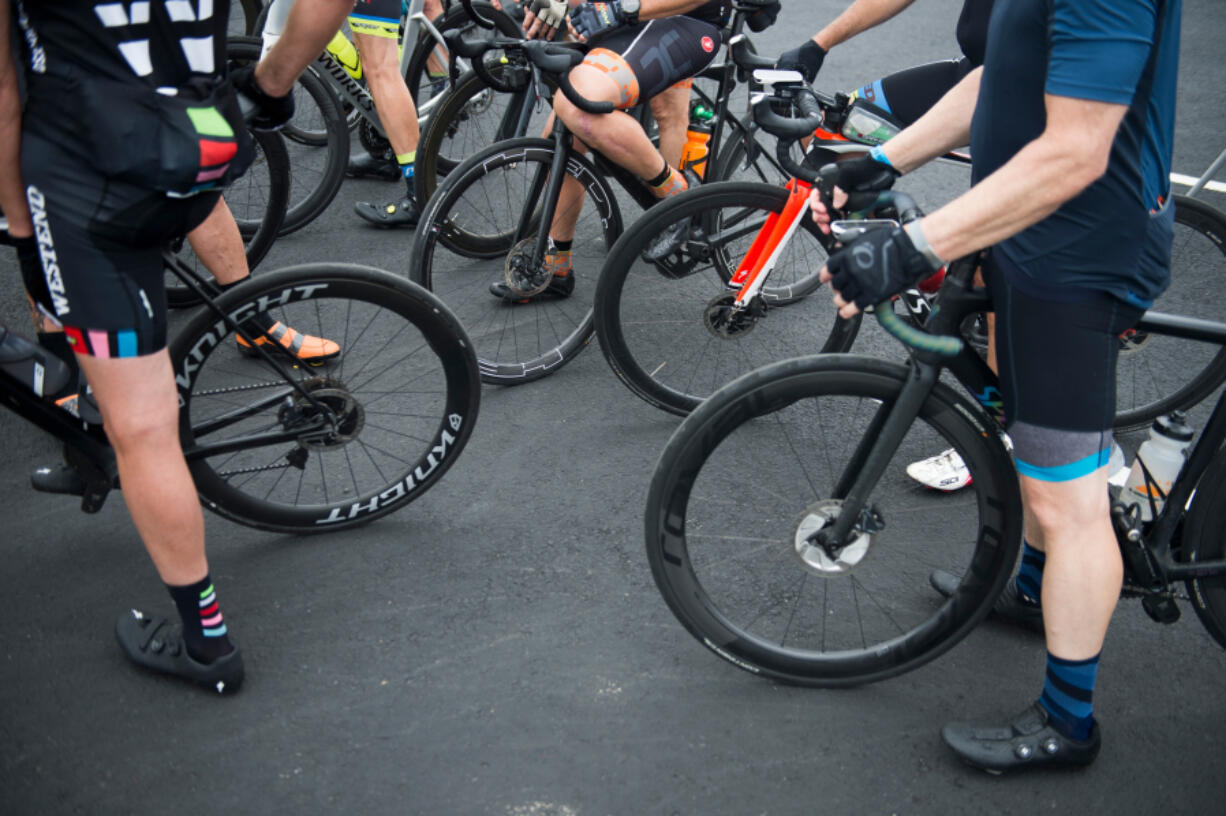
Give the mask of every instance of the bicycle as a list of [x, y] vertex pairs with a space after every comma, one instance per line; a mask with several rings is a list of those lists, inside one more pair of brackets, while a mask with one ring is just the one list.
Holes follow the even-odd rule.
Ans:
[[[297, 193], [279, 234], [289, 234], [314, 220], [330, 205], [344, 180], [349, 153], [349, 129], [356, 126], [362, 145], [375, 156], [387, 151], [386, 135], [368, 90], [360, 80], [361, 64], [345, 65], [330, 44], [301, 77], [295, 91], [299, 109], [285, 130], [286, 136], [304, 149], [295, 150], [291, 161]], [[403, 48], [400, 65], [423, 131], [451, 83], [447, 76], [432, 77], [428, 65], [432, 59], [447, 61], [437, 50], [444, 46], [443, 31], [468, 30], [473, 26], [464, 8], [454, 6], [446, 9], [441, 17], [432, 21], [423, 14], [424, 0], [412, 0], [405, 15], [403, 42], [414, 46]], [[294, 0], [274, 0], [263, 9], [253, 29], [260, 34], [272, 20], [270, 30], [278, 34]], [[478, 5], [501, 34], [515, 37], [521, 30], [509, 15], [480, 0]], [[263, 45], [261, 39], [231, 38], [231, 58], [244, 62], [257, 60]]]
[[[449, 173], [424, 210], [410, 257], [409, 277], [438, 293], [457, 310], [476, 340], [485, 382], [509, 385], [528, 382], [552, 373], [582, 350], [593, 334], [591, 289], [578, 289], [570, 298], [510, 305], [489, 295], [488, 286], [497, 274], [540, 278], [548, 235], [539, 225], [551, 223], [564, 173], [578, 181], [585, 191], [571, 254], [578, 268], [594, 268], [622, 230], [621, 209], [611, 179], [640, 207], [647, 210], [659, 203], [644, 182], [592, 150], [586, 157], [574, 151], [572, 135], [557, 121], [548, 140], [528, 137], [501, 141], [470, 157]], [[473, 70], [488, 84], [497, 84], [482, 54], [498, 48], [508, 67], [539, 71], [547, 85], [557, 86], [582, 110], [599, 114], [613, 110], [609, 103], [594, 104], [577, 96], [566, 80], [566, 74], [583, 56], [571, 46], [496, 37], [472, 44], [452, 32], [446, 36], [452, 53], [472, 59]], [[723, 128], [743, 128], [739, 120], [727, 114], [728, 99], [735, 85], [737, 66], [730, 60], [704, 71], [720, 81], [719, 93], [710, 100], [715, 110], [708, 156], [717, 154]], [[731, 31], [738, 35], [748, 15], [758, 10], [756, 3], [736, 2]]]
[[[966, 317], [991, 308], [986, 292], [973, 287], [974, 257], [951, 264], [940, 291], [940, 305], [923, 331], [898, 319], [887, 300], [873, 309], [880, 324], [909, 348], [906, 365], [857, 355], [821, 355], [785, 360], [756, 370], [719, 389], [683, 421], [662, 452], [651, 482], [645, 516], [646, 549], [655, 582], [673, 614], [703, 645], [739, 668], [784, 682], [813, 686], [848, 686], [877, 681], [912, 670], [949, 650], [984, 618], [1011, 575], [1021, 540], [1021, 506], [1016, 471], [1000, 438], [1003, 408], [997, 379], [958, 333]], [[1142, 524], [1140, 508], [1112, 499], [1112, 517], [1125, 561], [1125, 595], [1139, 595], [1151, 618], [1168, 624], [1178, 618], [1175, 585], [1185, 582], [1192, 605], [1209, 634], [1226, 648], [1226, 545], [1220, 533], [1226, 517], [1226, 399], [1221, 399], [1152, 524]], [[970, 486], [956, 495], [920, 491], [905, 477], [904, 465], [921, 453], [952, 445], [974, 475]], [[1226, 324], [1149, 311], [1137, 327], [1153, 334], [1226, 346]], [[928, 587], [928, 574], [936, 568], [964, 577], [948, 599]], [[907, 218], [919, 211], [905, 194], [892, 191], [879, 200]], [[963, 394], [945, 381], [946, 371], [962, 385]]]
[[[454, 463], [471, 437], [480, 404], [480, 384], [471, 344], [459, 322], [436, 296], [390, 273], [356, 264], [303, 264], [262, 275], [213, 298], [204, 279], [169, 252], [164, 263], [206, 303], [176, 334], [168, 346], [181, 404], [180, 434], [184, 452], [203, 505], [224, 518], [258, 529], [298, 534], [350, 529], [400, 509], [432, 487]], [[66, 460], [85, 484], [82, 510], [95, 513], [118, 485], [114, 459], [101, 426], [87, 425], [46, 399], [12, 373], [0, 367], [0, 400], [10, 409], [62, 441]], [[335, 339], [342, 347], [339, 356], [316, 367], [283, 361], [251, 341], [242, 323], [260, 312], [302, 330]], [[48, 383], [68, 377], [63, 362], [45, 353], [35, 381]], [[42, 349], [0, 325], [0, 346], [33, 355]], [[240, 349], [235, 336], [248, 340], [249, 349]]]
[[[782, 139], [775, 152], [778, 165], [790, 174], [787, 185], [721, 182], [689, 191], [663, 204], [623, 233], [604, 261], [595, 298], [596, 330], [604, 356], [617, 376], [640, 398], [666, 411], [684, 416], [719, 386], [767, 362], [813, 351], [847, 351], [859, 331], [859, 320], [834, 322], [824, 298], [818, 307], [771, 308], [801, 299], [817, 287], [815, 273], [825, 261], [824, 248], [802, 238], [807, 234], [822, 240], [810, 223], [806, 201], [811, 188], [790, 144], [816, 132], [803, 166], [813, 168], [851, 151], [863, 152], [870, 140], [849, 140], [841, 134], [871, 131], [863, 124], [848, 129], [848, 117], [868, 115], [845, 95], [814, 94], [816, 109], [798, 119], [783, 119], [773, 109], [788, 107], [801, 86], [780, 76], [780, 83], [756, 102], [751, 113], [760, 128]], [[1198, 403], [1226, 380], [1226, 352], [1136, 330], [1122, 335], [1117, 377], [1117, 431], [1146, 427], [1156, 416]], [[1176, 195], [1172, 283], [1159, 304], [1194, 316], [1213, 318], [1212, 305], [1203, 296], [1205, 277], [1226, 276], [1226, 215], [1199, 201]], [[901, 295], [896, 307], [920, 326], [927, 318], [936, 286], [927, 286], [928, 291], [908, 290]], [[678, 222], [691, 223], [685, 242], [664, 258], [649, 261], [643, 253]], [[760, 71], [769, 61], [734, 51], [734, 58]], [[1158, 360], [1181, 358], [1188, 364], [1178, 369], [1154, 364]], [[954, 152], [943, 157], [952, 163], [969, 164], [969, 156]]]

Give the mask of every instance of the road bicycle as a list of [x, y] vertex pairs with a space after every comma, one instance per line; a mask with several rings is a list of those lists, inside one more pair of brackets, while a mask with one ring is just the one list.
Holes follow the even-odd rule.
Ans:
[[[1012, 573], [1021, 539], [1021, 506], [1016, 472], [1001, 438], [1003, 403], [996, 377], [959, 333], [966, 318], [991, 307], [985, 291], [972, 285], [976, 258], [952, 263], [940, 289], [939, 306], [922, 330], [899, 319], [888, 300], [873, 309], [880, 324], [910, 349], [906, 365], [849, 353], [780, 360], [721, 387], [679, 426], [660, 456], [650, 485], [645, 517], [646, 550], [655, 581], [673, 614], [707, 648], [742, 669], [781, 681], [812, 686], [848, 686], [880, 680], [917, 668], [951, 648], [985, 617]], [[1226, 648], [1226, 493], [1226, 399], [1221, 399], [1152, 523], [1141, 522], [1141, 508], [1113, 499], [1111, 514], [1125, 562], [1124, 594], [1140, 597], [1149, 616], [1168, 624], [1179, 618], [1178, 598], [1189, 600], [1209, 634]], [[973, 475], [970, 486], [956, 495], [917, 488], [904, 473], [906, 463], [945, 447], [954, 447]], [[1149, 311], [1137, 328], [1156, 335], [1226, 347], [1226, 324]], [[947, 599], [929, 587], [929, 574], [938, 569], [963, 577]], [[907, 220], [919, 211], [903, 193], [889, 192], [877, 200]]]
[[[253, 278], [213, 299], [203, 278], [170, 252], [165, 264], [206, 303], [175, 334], [168, 348], [181, 404], [180, 432], [183, 449], [203, 505], [227, 519], [262, 530], [296, 533], [326, 532], [359, 526], [399, 509], [430, 489], [451, 468], [470, 438], [479, 410], [480, 383], [470, 340], [446, 306], [427, 291], [385, 271], [354, 264], [316, 263], [290, 267]], [[40, 395], [68, 377], [64, 364], [0, 324], [0, 395], [5, 406], [62, 441], [66, 460], [85, 484], [81, 509], [95, 513], [118, 483], [114, 457], [101, 427], [86, 424]], [[341, 348], [337, 356], [314, 367], [270, 355], [265, 346], [252, 346], [247, 321], [262, 312], [302, 332], [333, 339]], [[42, 359], [24, 380], [3, 366], [3, 360], [24, 356]], [[241, 349], [236, 338], [244, 337], [250, 347]]]
[[[598, 269], [623, 227], [617, 189], [644, 210], [659, 204], [643, 181], [593, 151], [578, 153], [564, 124], [555, 121], [549, 140], [529, 137], [501, 141], [471, 156], [449, 173], [424, 210], [410, 255], [409, 276], [436, 292], [458, 312], [475, 339], [484, 381], [507, 385], [528, 382], [552, 373], [582, 350], [593, 333], [591, 270]], [[450, 52], [469, 58], [477, 74], [491, 86], [499, 82], [496, 72], [532, 67], [550, 87], [558, 87], [582, 110], [602, 114], [613, 109], [608, 103], [592, 103], [577, 96], [565, 76], [583, 57], [577, 46], [497, 37], [472, 43], [451, 32], [447, 36]], [[570, 297], [512, 304], [491, 295], [488, 288], [495, 279], [504, 279], [517, 294], [548, 283], [543, 264], [548, 235], [539, 225], [552, 223], [564, 174], [578, 181], [584, 191], [571, 257], [578, 274], [576, 290]], [[737, 65], [729, 59], [707, 70], [720, 81], [716, 96], [708, 98], [714, 109], [709, 155], [717, 155], [725, 127], [736, 133], [744, 125], [727, 111], [729, 96], [736, 85]], [[735, 37], [758, 4], [738, 1], [730, 28]], [[484, 55], [497, 48], [498, 59], [488, 64]]]
[[[357, 127], [361, 144], [373, 155], [383, 155], [389, 147], [372, 98], [361, 78], [360, 58], [354, 52], [352, 64], [341, 59], [337, 48], [331, 44], [302, 75], [295, 90], [297, 109], [294, 117], [283, 131], [294, 146], [291, 152], [294, 194], [280, 234], [288, 234], [310, 223], [330, 205], [344, 180], [350, 146], [350, 127]], [[416, 106], [419, 123], [423, 131], [450, 85], [449, 76], [429, 67], [447, 65], [443, 33], [449, 30], [469, 30], [473, 27], [463, 7], [451, 6], [435, 21], [424, 15], [424, 0], [412, 0], [405, 16], [401, 70]], [[294, 0], [273, 0], [261, 13], [253, 29], [257, 32], [279, 33]], [[257, 60], [264, 43], [260, 38], [231, 38], [230, 57], [242, 63]], [[509, 37], [521, 32], [514, 18], [484, 2], [476, 3], [499, 32]]]
[[[819, 350], [838, 351], [849, 348], [860, 328], [859, 320], [835, 321], [827, 296], [783, 309], [774, 307], [799, 301], [818, 288], [816, 273], [826, 261], [825, 240], [812, 226], [806, 202], [811, 188], [801, 173], [795, 140], [816, 132], [803, 166], [813, 168], [852, 152], [862, 154], [870, 140], [849, 141], [842, 134], [874, 131], [863, 123], [847, 128], [849, 118], [869, 115], [845, 95], [816, 94], [817, 109], [811, 117], [783, 119], [773, 111], [787, 108], [800, 85], [775, 71], [781, 83], [759, 98], [752, 111], [762, 129], [782, 139], [775, 152], [778, 165], [790, 174], [788, 184], [722, 183], [705, 185], [662, 204], [621, 236], [604, 261], [595, 298], [595, 326], [601, 349], [614, 372], [637, 396], [664, 410], [684, 416], [721, 385], [768, 362]], [[1136, 329], [1122, 335], [1117, 375], [1117, 430], [1146, 427], [1156, 416], [1200, 402], [1226, 379], [1226, 351]], [[1176, 195], [1171, 285], [1158, 304], [1195, 317], [1216, 317], [1203, 293], [1226, 278], [1226, 216], [1203, 202]], [[894, 307], [921, 326], [930, 312], [939, 277], [924, 288], [905, 291]], [[684, 241], [664, 257], [650, 256], [649, 249], [678, 224], [688, 224]], [[969, 155], [950, 153], [946, 160], [968, 165]], [[735, 58], [759, 66], [763, 61], [745, 53]], [[1181, 359], [1182, 366], [1163, 365], [1169, 359]]]

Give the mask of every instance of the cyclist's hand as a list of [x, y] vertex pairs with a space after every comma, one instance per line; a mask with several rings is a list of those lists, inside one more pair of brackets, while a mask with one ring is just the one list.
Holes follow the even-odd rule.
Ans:
[[585, 2], [572, 9], [569, 16], [569, 27], [573, 35], [582, 42], [586, 42], [600, 35], [616, 29], [624, 25], [638, 22], [622, 10], [620, 0], [607, 0], [603, 2]]
[[761, 7], [746, 19], [747, 26], [754, 32], [761, 32], [775, 23], [781, 10], [781, 2], [772, 2]]
[[781, 70], [797, 70], [802, 74], [807, 82], [812, 83], [821, 67], [827, 52], [812, 39], [808, 39], [798, 47], [784, 52], [780, 55], [776, 63], [776, 67]]
[[284, 96], [274, 97], [267, 94], [257, 84], [254, 76], [255, 65], [248, 65], [233, 72], [231, 76], [235, 88], [239, 95], [246, 103], [243, 107], [244, 114], [253, 130], [277, 130], [293, 117], [295, 105], [292, 91]]
[[548, 40], [552, 40], [565, 21], [568, 9], [567, 0], [533, 0], [525, 5], [525, 17], [524, 28], [525, 34], [528, 39], [542, 38]]
[[[901, 175], [893, 166], [873, 155], [879, 152], [876, 148], [874, 152], [858, 158], [838, 163], [838, 174], [832, 202], [837, 209], [842, 209], [848, 200], [848, 192], [857, 193], [874, 192], [890, 189], [895, 181]], [[815, 186], [809, 201], [813, 219], [823, 233], [828, 233], [831, 216], [822, 200], [818, 190]]]
[[841, 316], [848, 319], [865, 308], [878, 303], [937, 271], [930, 262], [914, 245], [902, 227], [872, 229], [831, 256], [819, 274], [822, 282], [830, 282], [836, 293], [834, 300]]

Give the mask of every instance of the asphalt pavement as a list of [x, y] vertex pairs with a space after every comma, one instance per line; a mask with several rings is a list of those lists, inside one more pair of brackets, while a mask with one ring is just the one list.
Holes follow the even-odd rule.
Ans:
[[[989, 621], [942, 658], [911, 674], [855, 690], [819, 691], [770, 684], [719, 660], [690, 637], [669, 612], [654, 587], [644, 556], [642, 522], [646, 486], [657, 455], [679, 421], [634, 398], [613, 376], [594, 344], [552, 377], [520, 388], [485, 388], [476, 432], [457, 464], [434, 489], [404, 510], [355, 532], [299, 538], [264, 533], [207, 517], [211, 569], [229, 625], [247, 660], [248, 680], [240, 695], [225, 700], [136, 670], [120, 655], [110, 632], [115, 615], [131, 605], [170, 613], [171, 603], [142, 549], [118, 493], [95, 516], [79, 513], [75, 500], [30, 492], [28, 472], [56, 456], [55, 444], [7, 413], [0, 416], [0, 556], [0, 814], [317, 813], [583, 816], [602, 814], [1221, 813], [1226, 799], [1226, 653], [1206, 634], [1185, 602], [1183, 619], [1169, 627], [1151, 622], [1135, 601], [1121, 603], [1109, 634], [1095, 699], [1105, 743], [1097, 763], [1083, 772], [990, 777], [961, 766], [939, 740], [939, 726], [952, 717], [1011, 714], [1035, 697], [1042, 682], [1043, 640]], [[1226, 16], [1220, 0], [1185, 0], [1175, 170], [1196, 177], [1226, 145]], [[818, 85], [844, 88], [920, 61], [953, 56], [957, 0], [922, 0], [900, 19], [831, 52]], [[321, 259], [357, 261], [404, 273], [410, 235], [367, 229], [350, 212], [353, 200], [393, 198], [396, 185], [349, 181], [323, 218], [277, 244], [262, 269]], [[780, 23], [756, 39], [765, 54], [791, 47], [843, 8], [843, 0], [786, 3]], [[0, 320], [24, 327], [14, 260], [0, 252]], [[965, 169], [939, 168], [915, 180], [930, 207], [966, 186]], [[858, 349], [897, 359], [899, 351], [869, 335]], [[1226, 196], [1210, 192], [1205, 200], [1226, 209]]]

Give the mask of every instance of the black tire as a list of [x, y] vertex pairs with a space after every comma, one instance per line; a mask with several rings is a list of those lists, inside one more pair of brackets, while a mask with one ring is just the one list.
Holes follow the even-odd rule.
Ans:
[[[290, 188], [289, 160], [284, 141], [278, 133], [252, 131], [257, 151], [255, 161], [245, 174], [226, 189], [224, 199], [234, 217], [244, 241], [248, 268], [253, 270], [267, 254], [275, 240], [285, 212]], [[172, 274], [166, 273], [166, 302], [173, 308], [183, 308], [198, 305], [200, 301], [196, 294]], [[178, 254], [188, 265], [204, 273], [208, 273], [193, 252], [188, 241], [183, 240]]]
[[[473, 337], [484, 382], [508, 385], [529, 382], [552, 373], [580, 352], [590, 339], [593, 331], [592, 301], [597, 273], [621, 230], [621, 216], [610, 188], [583, 157], [571, 156], [567, 163], [567, 174], [581, 183], [586, 193], [578, 219], [572, 255], [576, 289], [568, 298], [547, 297], [525, 304], [511, 304], [489, 293], [490, 284], [503, 278], [507, 264], [529, 251], [542, 221], [540, 211], [544, 182], [555, 150], [552, 142], [543, 139], [521, 138], [499, 143], [469, 158], [446, 177], [423, 213], [410, 255], [409, 278], [435, 292], [454, 310]], [[522, 220], [529, 223], [528, 238], [513, 247], [516, 227]], [[533, 184], [539, 180], [541, 189], [532, 197]]]
[[[1226, 559], [1226, 452], [1219, 451], [1199, 481], [1194, 499], [1186, 517], [1183, 544], [1187, 561], [1191, 563]], [[1222, 647], [1226, 649], [1226, 574], [1187, 580], [1186, 587], [1197, 615], [1208, 632]]]
[[[313, 67], [308, 67], [299, 77], [295, 85], [295, 115], [286, 129], [291, 180], [288, 207], [278, 235], [287, 235], [307, 225], [324, 212], [334, 199], [344, 179], [349, 156], [349, 133], [340, 104], [330, 87], [318, 76]], [[261, 39], [244, 37], [230, 39], [227, 52], [231, 68], [244, 66], [259, 59]]]
[[[654, 207], [650, 217], [635, 221], [612, 249], [602, 271], [596, 294], [596, 330], [601, 350], [618, 377], [640, 398], [664, 410], [684, 416], [722, 385], [751, 370], [782, 359], [821, 352], [847, 351], [855, 338], [861, 318], [840, 319], [828, 296], [806, 297], [820, 286], [816, 275], [826, 259], [827, 238], [806, 215], [783, 249], [762, 294], [769, 307], [759, 318], [744, 316], [741, 331], [716, 325], [735, 293], [727, 284], [770, 214], [782, 212], [789, 194], [777, 186], [741, 182], [725, 182], [701, 186]], [[679, 279], [668, 278], [640, 255], [661, 232], [677, 222], [688, 219], [701, 226], [702, 236], [717, 236], [712, 240], [693, 239], [683, 250], [668, 256], [683, 264], [693, 263], [693, 273]], [[770, 308], [804, 299], [803, 303], [780, 308]]]
[[[461, 76], [452, 91], [446, 95], [431, 116], [419, 143], [415, 164], [415, 192], [418, 202], [428, 202], [443, 178], [467, 157], [488, 146], [504, 139], [527, 135], [518, 126], [518, 116], [509, 122], [519, 105], [534, 105], [533, 100], [523, 98], [529, 91], [522, 92], [518, 101], [510, 94], [501, 93], [490, 88], [472, 71]], [[548, 114], [547, 110], [532, 118], [528, 133], [534, 135], [540, 132], [539, 126], [533, 129], [533, 125], [544, 122]], [[501, 64], [490, 69], [498, 74], [504, 69]]]
[[[256, 528], [285, 532], [325, 532], [360, 525], [398, 509], [428, 490], [451, 466], [470, 437], [479, 409], [480, 385], [470, 341], [457, 320], [435, 296], [395, 275], [373, 268], [347, 264], [307, 264], [264, 275], [222, 295], [217, 304], [225, 313], [245, 317], [264, 307], [276, 319], [298, 331], [339, 342], [341, 355], [317, 367], [300, 364], [286, 367], [297, 382], [340, 413], [339, 430], [313, 437], [307, 429], [280, 443], [244, 444], [252, 434], [288, 430], [317, 414], [266, 361], [241, 355], [234, 335], [211, 310], [202, 310], [173, 341], [170, 352], [181, 400], [181, 438], [196, 485], [205, 506], [231, 520]], [[206, 456], [199, 446], [227, 444], [234, 448]]]
[[[699, 641], [736, 667], [777, 680], [811, 686], [848, 686], [879, 680], [917, 668], [951, 648], [985, 616], [1011, 573], [1021, 539], [1020, 498], [1011, 460], [980, 410], [946, 386], [938, 384], [868, 499], [885, 526], [844, 550], [840, 557], [851, 563], [841, 575], [819, 560], [803, 561], [796, 548], [826, 511], [837, 512], [834, 483], [878, 410], [892, 405], [910, 372], [903, 366], [856, 355], [823, 355], [778, 362], [723, 387], [680, 425], [661, 455], [650, 486], [645, 522], [647, 553], [656, 584], [674, 614]], [[975, 481], [955, 496], [921, 489], [903, 473], [906, 463], [951, 445], [967, 460]], [[928, 576], [936, 568], [966, 577], [948, 600], [930, 588]]]
[[[1158, 335], [1130, 334], [1121, 340], [1120, 358], [1117, 367], [1117, 412], [1115, 426], [1118, 431], [1147, 427], [1157, 416], [1179, 409], [1187, 409], [1202, 401], [1226, 380], [1226, 350], [1217, 345]], [[1201, 201], [1176, 194], [1174, 198], [1175, 231], [1172, 247], [1170, 288], [1154, 303], [1156, 311], [1220, 321], [1215, 299], [1206, 294], [1217, 290], [1226, 279], [1226, 214]]]
[[256, 29], [256, 25], [266, 16], [265, 3], [261, 0], [235, 0], [230, 6], [230, 17], [228, 29], [231, 36], [250, 36]]
[[[433, 117], [433, 107], [441, 103], [440, 97], [449, 92], [453, 86], [448, 75], [433, 79], [429, 76], [428, 61], [437, 44], [428, 32], [423, 30], [419, 36], [405, 71], [405, 81], [421, 118]], [[496, 36], [522, 37], [522, 31], [517, 23], [505, 12], [495, 9], [489, 3], [479, 0], [473, 4], [476, 9], [495, 24], [495, 31], [478, 27], [468, 16], [461, 4], [451, 4], [433, 23], [440, 33], [458, 29], [466, 32], [466, 39], [472, 40]], [[441, 61], [444, 67], [447, 61], [444, 57]]]

